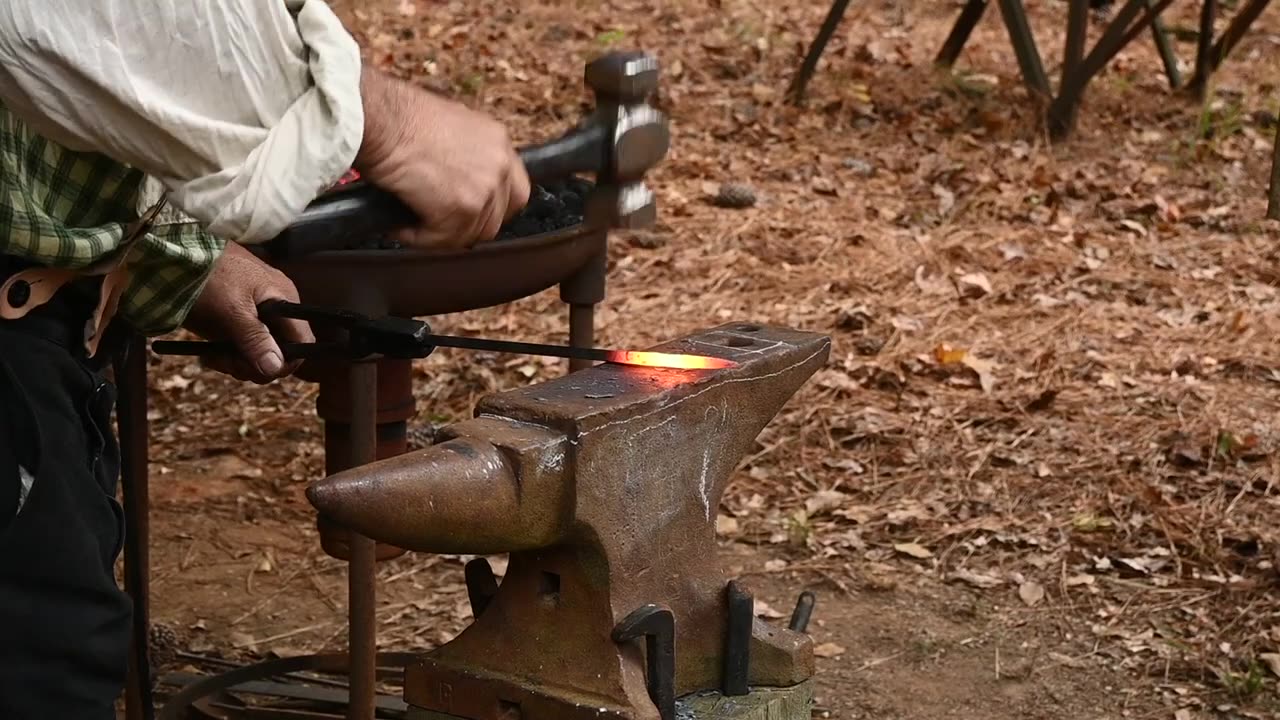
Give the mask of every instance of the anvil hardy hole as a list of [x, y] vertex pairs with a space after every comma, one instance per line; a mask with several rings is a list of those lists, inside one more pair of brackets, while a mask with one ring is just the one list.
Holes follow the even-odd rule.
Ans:
[[499, 712], [498, 717], [502, 720], [521, 720], [522, 716], [521, 708], [519, 703], [499, 699]]
[[541, 575], [539, 586], [539, 594], [543, 602], [547, 603], [554, 607], [559, 605], [561, 584], [561, 579], [559, 574], [543, 571]]
[[726, 341], [726, 346], [737, 348], [748, 347], [754, 345], [756, 341], [754, 339], [731, 336]]

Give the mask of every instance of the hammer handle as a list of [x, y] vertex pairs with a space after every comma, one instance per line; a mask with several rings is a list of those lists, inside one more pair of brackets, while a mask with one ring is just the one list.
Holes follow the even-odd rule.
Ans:
[[[317, 199], [283, 232], [267, 244], [269, 253], [278, 260], [322, 251], [346, 249], [349, 239], [375, 236], [420, 222], [416, 214], [397, 197], [371, 184], [360, 182]], [[533, 184], [544, 184], [565, 179], [578, 173], [591, 172], [599, 174], [604, 172], [606, 134], [603, 127], [590, 123], [561, 137], [542, 144], [520, 148], [518, 154]]]

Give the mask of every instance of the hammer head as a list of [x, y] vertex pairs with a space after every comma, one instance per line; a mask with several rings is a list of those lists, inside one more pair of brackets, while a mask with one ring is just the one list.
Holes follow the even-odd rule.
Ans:
[[664, 159], [669, 149], [670, 139], [667, 117], [645, 102], [659, 87], [659, 65], [656, 58], [643, 51], [610, 53], [588, 64], [584, 74], [586, 83], [596, 97], [597, 107], [595, 121], [603, 125], [606, 150], [602, 172], [597, 174], [598, 191], [588, 204], [587, 222], [610, 227], [629, 229], [651, 226], [656, 218], [656, 198], [643, 182], [644, 174]]

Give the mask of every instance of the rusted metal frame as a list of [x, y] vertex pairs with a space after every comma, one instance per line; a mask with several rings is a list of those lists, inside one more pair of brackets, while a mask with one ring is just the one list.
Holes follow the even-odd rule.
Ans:
[[799, 71], [788, 89], [787, 94], [791, 102], [797, 103], [803, 100], [807, 86], [825, 49], [847, 10], [850, 0], [835, 0], [832, 5], [824, 22], [811, 45]]
[[949, 68], [954, 65], [976, 26], [983, 16], [989, 4], [988, 0], [968, 0], [937, 56], [934, 63], [940, 67]]
[[1035, 42], [1034, 35], [1021, 0], [999, 0], [999, 7], [1011, 41], [1025, 84], [1034, 96], [1047, 101], [1053, 97], [1051, 86], [1043, 65], [1042, 57]]
[[[373, 540], [352, 532], [350, 536], [350, 558], [348, 570], [349, 614], [349, 675], [350, 691], [349, 720], [374, 720], [376, 707], [376, 545]], [[374, 462], [377, 458], [377, 385], [378, 367], [374, 361], [352, 362], [349, 371], [352, 415], [351, 420], [351, 464], [356, 467]]]
[[1170, 5], [1173, 0], [1157, 0], [1153, 6], [1149, 0], [1130, 0], [1122, 8], [1089, 53], [1076, 66], [1075, 71], [1066, 76], [1057, 96], [1049, 107], [1048, 118], [1051, 135], [1056, 139], [1062, 139], [1069, 135], [1074, 128], [1074, 122], [1080, 101], [1087, 85], [1120, 50], [1127, 45]]
[[145, 338], [135, 334], [115, 360], [116, 385], [120, 390], [117, 411], [117, 423], [120, 442], [121, 480], [126, 531], [124, 551], [124, 586], [132, 601], [132, 634], [125, 694], [126, 720], [150, 720], [154, 715], [149, 647], [149, 475], [147, 397], [147, 350]]
[[1271, 0], [1247, 0], [1244, 6], [1235, 14], [1222, 34], [1209, 50], [1202, 69], [1200, 58], [1197, 58], [1197, 71], [1188, 85], [1188, 89], [1198, 97], [1203, 97], [1207, 87], [1209, 77], [1218, 69], [1243, 37], [1253, 23], [1269, 4]]
[[1277, 123], [1276, 137], [1273, 146], [1273, 158], [1269, 194], [1267, 217], [1273, 220], [1280, 220], [1280, 123]]

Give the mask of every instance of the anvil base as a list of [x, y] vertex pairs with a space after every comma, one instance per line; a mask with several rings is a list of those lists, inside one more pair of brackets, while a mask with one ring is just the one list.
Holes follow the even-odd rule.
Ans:
[[[812, 681], [806, 681], [795, 686], [787, 688], [756, 688], [749, 695], [738, 697], [726, 697], [717, 692], [696, 693], [677, 700], [676, 709], [676, 720], [810, 720], [813, 703]], [[405, 720], [468, 720], [460, 717], [410, 707]]]

